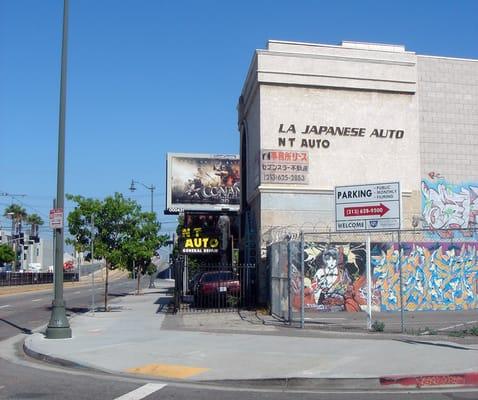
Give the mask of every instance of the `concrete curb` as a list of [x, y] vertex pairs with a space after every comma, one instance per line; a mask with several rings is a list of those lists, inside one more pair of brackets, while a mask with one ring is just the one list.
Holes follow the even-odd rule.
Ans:
[[81, 364], [68, 360], [40, 353], [29, 348], [24, 341], [22, 347], [25, 354], [30, 357], [37, 360], [48, 363], [70, 368], [81, 369], [87, 371], [98, 371], [93, 368], [85, 366]]
[[395, 376], [381, 377], [379, 380], [382, 386], [394, 385], [405, 386], [414, 386], [417, 388], [426, 387], [471, 386], [478, 386], [478, 372], [469, 372], [467, 373], [443, 374], [410, 376]]

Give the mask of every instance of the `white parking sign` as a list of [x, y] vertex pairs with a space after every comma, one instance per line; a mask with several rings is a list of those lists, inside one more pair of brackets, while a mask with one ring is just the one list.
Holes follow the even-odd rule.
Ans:
[[336, 231], [378, 230], [396, 230], [400, 229], [400, 185], [397, 181], [391, 183], [387, 183], [364, 185], [336, 187], [335, 192]]

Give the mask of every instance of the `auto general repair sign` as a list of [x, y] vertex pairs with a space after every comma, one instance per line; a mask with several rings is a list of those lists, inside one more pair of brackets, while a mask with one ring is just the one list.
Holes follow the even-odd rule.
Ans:
[[396, 230], [400, 229], [400, 184], [397, 182], [389, 183], [335, 187], [335, 194], [336, 226], [336, 231], [382, 230]]

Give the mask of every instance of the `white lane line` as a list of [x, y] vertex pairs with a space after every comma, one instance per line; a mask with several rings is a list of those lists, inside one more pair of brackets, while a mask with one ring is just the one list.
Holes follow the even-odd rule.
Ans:
[[160, 390], [166, 386], [166, 384], [159, 384], [149, 383], [145, 385], [144, 385], [133, 391], [125, 394], [113, 400], [140, 400], [157, 391]]
[[2, 305], [4, 306], [0, 306], [0, 310], [2, 308], [10, 307], [10, 305]]
[[347, 318], [312, 318], [306, 317], [303, 319], [308, 320], [322, 321], [333, 320], [344, 320]]
[[74, 294], [80, 294], [82, 292], [80, 291], [76, 291], [78, 292], [74, 292]]
[[41, 298], [39, 299], [33, 299], [32, 302], [37, 302], [43, 300]]

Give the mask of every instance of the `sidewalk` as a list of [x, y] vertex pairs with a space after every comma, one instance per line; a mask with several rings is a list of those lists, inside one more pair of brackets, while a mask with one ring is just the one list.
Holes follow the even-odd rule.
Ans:
[[27, 337], [24, 346], [28, 354], [47, 360], [119, 374], [132, 374], [161, 379], [192, 382], [205, 381], [209, 382], [230, 381], [246, 384], [282, 385], [308, 387], [375, 388], [390, 384], [421, 386], [430, 385], [469, 384], [478, 385], [478, 344], [464, 345], [448, 342], [424, 342], [422, 338], [403, 336], [390, 338], [365, 335], [352, 336], [329, 333], [325, 336], [316, 331], [305, 331], [259, 321], [253, 313], [215, 313], [171, 315], [162, 312], [166, 300], [164, 296], [170, 282], [161, 280], [159, 289], [146, 289], [141, 296], [130, 295], [120, 298], [112, 304], [112, 311], [77, 315], [70, 322], [74, 338], [61, 340], [48, 340], [40, 332]]

